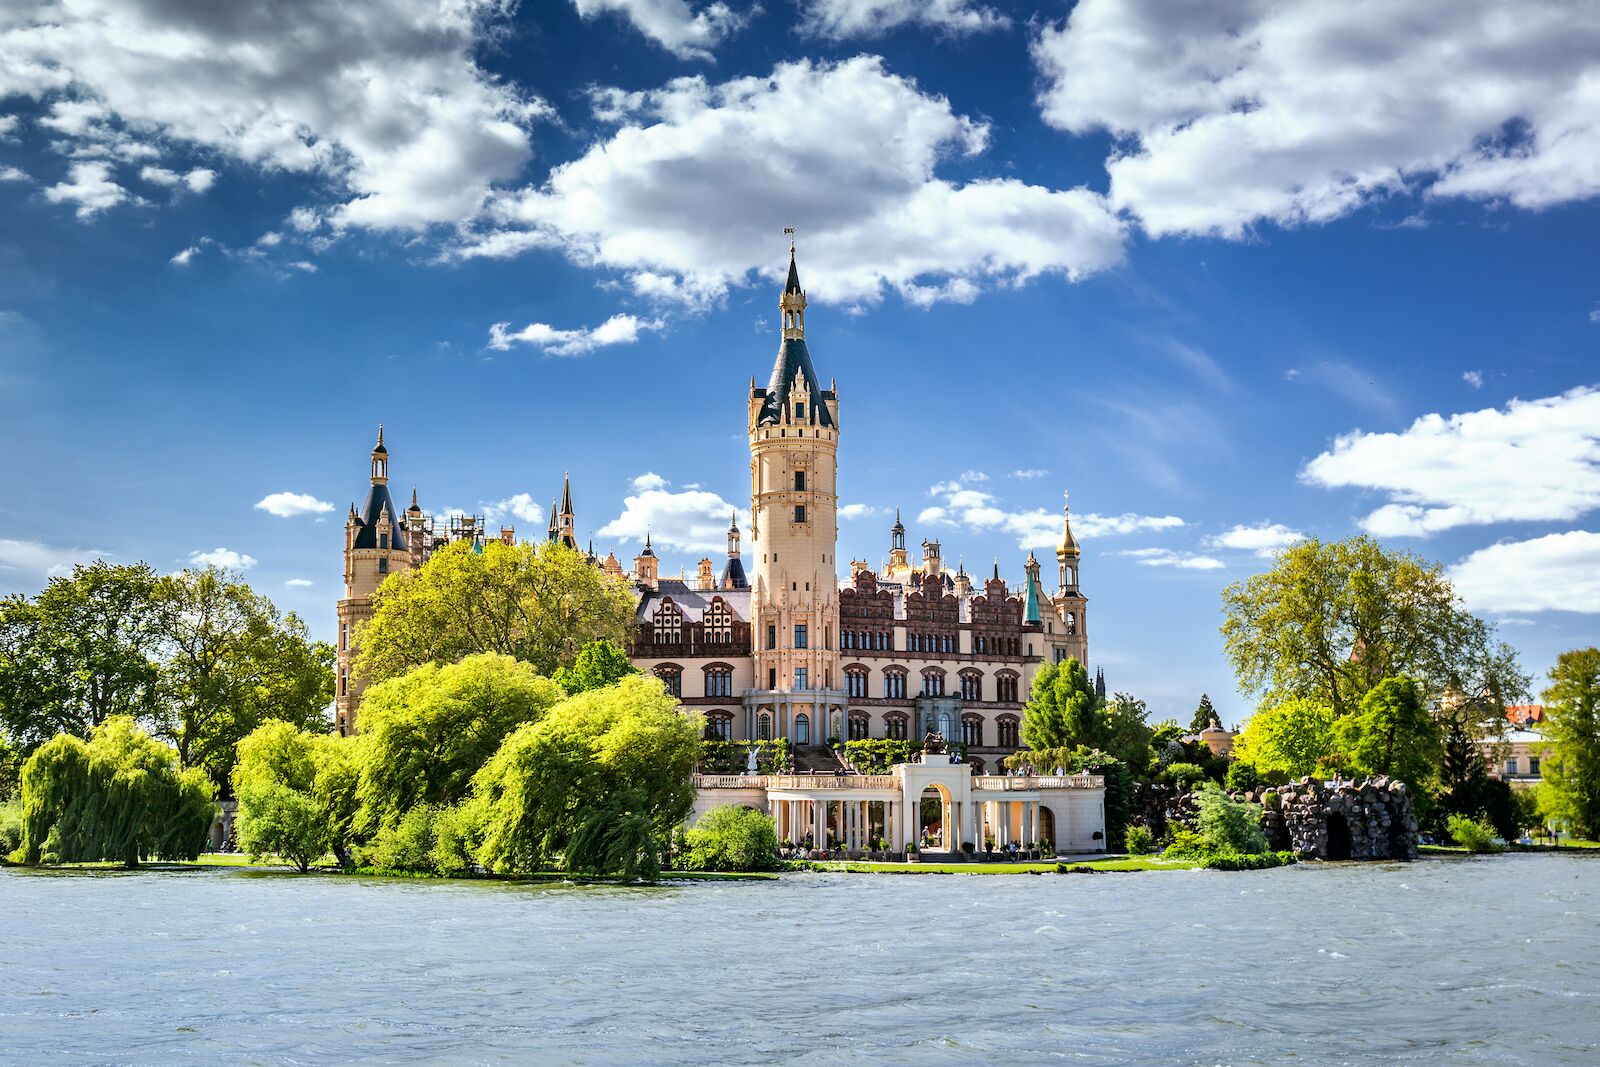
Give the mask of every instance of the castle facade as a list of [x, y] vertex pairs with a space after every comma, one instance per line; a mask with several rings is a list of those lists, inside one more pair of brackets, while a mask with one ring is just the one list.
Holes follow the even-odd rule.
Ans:
[[[945, 566], [941, 543], [925, 539], [918, 560], [910, 558], [900, 514], [889, 532], [888, 562], [875, 572], [861, 559], [842, 570], [837, 559], [839, 447], [845, 433], [838, 383], [819, 379], [806, 340], [806, 300], [792, 250], [786, 284], [780, 298], [781, 338], [766, 386], [752, 381], [745, 405], [750, 464], [751, 525], [747, 547], [736, 522], [730, 522], [725, 560], [701, 559], [694, 578], [662, 576], [649, 537], [629, 572], [612, 553], [589, 561], [633, 585], [637, 628], [628, 654], [637, 666], [658, 676], [684, 707], [704, 713], [709, 734], [731, 740], [787, 739], [795, 747], [866, 738], [918, 739], [931, 731], [963, 745], [967, 761], [982, 772], [1019, 747], [1023, 705], [1033, 676], [1043, 664], [1073, 657], [1088, 665], [1087, 604], [1079, 579], [1081, 551], [1064, 508], [1054, 591], [1046, 590], [1038, 558], [1029, 553], [1019, 583], [1002, 579], [998, 563], [982, 580]], [[438, 547], [456, 540], [515, 539], [513, 529], [486, 530], [481, 517], [459, 515], [438, 520], [421, 510], [414, 489], [409, 507], [401, 512], [389, 492], [389, 457], [380, 427], [365, 503], [351, 506], [345, 527], [343, 596], [338, 602], [336, 724], [341, 732], [354, 732], [362, 687], [350, 671], [360, 624], [372, 615], [372, 595], [387, 576], [419, 565]], [[570, 479], [550, 514], [546, 537], [578, 548]]]

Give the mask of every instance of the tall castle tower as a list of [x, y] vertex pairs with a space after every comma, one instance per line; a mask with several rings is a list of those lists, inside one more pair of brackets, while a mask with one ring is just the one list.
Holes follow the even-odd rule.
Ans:
[[1047, 627], [1046, 642], [1052, 650], [1051, 658], [1058, 663], [1070, 656], [1087, 666], [1087, 599], [1082, 592], [1079, 580], [1081, 549], [1071, 527], [1069, 503], [1063, 502], [1063, 534], [1056, 550], [1058, 565], [1058, 590], [1050, 600], [1054, 616]]
[[[767, 388], [757, 388], [752, 378], [748, 407], [752, 516], [750, 565], [753, 592], [751, 611], [755, 700], [775, 709], [774, 733], [815, 744], [827, 739], [841, 693], [837, 641], [839, 611], [836, 573], [838, 402], [835, 384], [822, 388], [804, 340], [806, 297], [800, 285], [792, 243], [789, 273], [780, 301], [782, 325], [780, 347]], [[805, 714], [803, 731], [795, 728]]]
[[412, 507], [403, 515], [397, 511], [388, 489], [388, 453], [380, 423], [377, 442], [371, 454], [371, 484], [360, 511], [352, 502], [346, 523], [344, 557], [344, 595], [337, 603], [338, 630], [336, 652], [335, 724], [341, 735], [356, 733], [355, 716], [363, 686], [352, 676], [351, 665], [356, 653], [353, 637], [357, 625], [369, 619], [373, 613], [371, 597], [390, 573], [409, 569], [412, 561], [407, 537], [418, 534], [421, 514], [414, 493]]

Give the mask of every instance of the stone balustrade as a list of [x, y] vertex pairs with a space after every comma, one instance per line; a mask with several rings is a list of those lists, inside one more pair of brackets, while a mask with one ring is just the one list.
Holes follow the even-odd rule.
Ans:
[[1084, 789], [1104, 787], [1104, 776], [1088, 774], [1071, 775], [1019, 776], [977, 776], [972, 779], [973, 789], [980, 791], [1032, 791], [1043, 789], [1075, 788]]

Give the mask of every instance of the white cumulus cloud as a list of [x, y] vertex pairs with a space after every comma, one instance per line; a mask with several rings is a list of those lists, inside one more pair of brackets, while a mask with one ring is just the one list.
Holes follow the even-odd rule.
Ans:
[[1305, 534], [1279, 523], [1260, 523], [1253, 525], [1236, 525], [1223, 533], [1207, 539], [1207, 545], [1216, 548], [1250, 551], [1263, 558], [1270, 558], [1278, 552], [1304, 540]]
[[838, 515], [840, 519], [848, 520], [872, 516], [879, 513], [880, 509], [863, 503], [851, 503], [838, 507]]
[[714, 552], [726, 549], [729, 519], [737, 513], [741, 527], [748, 529], [748, 513], [723, 499], [717, 493], [702, 489], [673, 490], [668, 482], [656, 475], [647, 473], [634, 480], [632, 492], [625, 497], [622, 513], [596, 531], [595, 537], [642, 545], [648, 533], [654, 546], [686, 552]]
[[252, 556], [222, 547], [207, 551], [197, 551], [188, 556], [188, 562], [195, 567], [217, 567], [225, 570], [244, 571], [256, 566], [257, 560]]
[[962, 34], [1006, 28], [1012, 21], [1001, 12], [973, 0], [803, 0], [802, 32], [835, 41], [853, 38], [876, 37], [907, 25], [921, 25], [949, 34]]
[[[65, 150], [105, 158], [148, 159], [187, 149], [261, 168], [322, 177], [333, 204], [328, 214], [333, 224], [396, 229], [455, 222], [476, 214], [493, 184], [517, 177], [531, 154], [527, 125], [546, 111], [545, 105], [479, 67], [473, 55], [484, 37], [514, 6], [499, 0], [373, 0], [363, 3], [282, 0], [272, 3], [186, 3], [169, 0], [74, 0], [23, 6], [0, 18], [0, 98], [19, 95], [40, 101], [49, 111], [41, 123], [63, 136]], [[108, 173], [88, 183], [74, 164], [72, 184], [95, 199], [67, 193], [90, 215], [115, 201]], [[195, 193], [208, 189], [216, 174], [204, 167], [187, 170], [182, 182]]]
[[504, 351], [519, 343], [532, 345], [553, 356], [582, 356], [600, 347], [635, 343], [642, 333], [661, 329], [664, 324], [661, 319], [645, 320], [630, 314], [615, 314], [595, 328], [558, 329], [543, 323], [533, 323], [512, 332], [509, 321], [491, 324], [488, 347], [495, 350]]
[[[925, 508], [917, 516], [917, 522], [963, 527], [979, 532], [996, 531], [1014, 536], [1020, 549], [1058, 544], [1063, 531], [1062, 512], [1044, 509], [1008, 510], [996, 495], [957, 480], [938, 483], [930, 488], [929, 494], [939, 500], [938, 504]], [[1110, 515], [1086, 513], [1072, 515], [1074, 532], [1079, 538], [1117, 535], [1182, 527], [1185, 521], [1176, 516], [1151, 516], [1129, 513]]]
[[1529, 209], [1590, 197], [1600, 190], [1600, 6], [1559, 0], [1407, 0], [1311, 0], [1289, 4], [1260, 0], [1081, 0], [1063, 25], [1046, 27], [1034, 41], [1034, 57], [1046, 82], [1039, 101], [1047, 122], [1076, 134], [1108, 129], [1121, 140], [1108, 162], [1112, 202], [1136, 214], [1148, 232], [1241, 235], [1258, 219], [1288, 224], [1331, 220], [1378, 196], [1409, 188], [1432, 196], [1503, 200]]
[[102, 161], [72, 163], [69, 169], [69, 179], [52, 185], [43, 191], [46, 199], [53, 203], [68, 203], [76, 205], [75, 212], [80, 219], [87, 219], [130, 198], [128, 192], [113, 179], [112, 165]]
[[98, 558], [104, 558], [105, 553], [99, 550], [50, 545], [38, 541], [0, 538], [0, 590], [33, 592], [48, 578], [68, 574], [76, 563], [87, 563]]
[[1473, 608], [1488, 612], [1535, 612], [1553, 610], [1600, 614], [1600, 532], [1570, 531], [1527, 540], [1499, 543], [1473, 552], [1452, 567], [1448, 574], [1458, 594]]
[[498, 501], [482, 504], [482, 512], [487, 526], [497, 526], [504, 522], [506, 518], [513, 517], [523, 523], [535, 528], [547, 521], [547, 515], [528, 492], [520, 492]]
[[295, 517], [300, 515], [329, 513], [335, 509], [332, 503], [320, 500], [310, 494], [284, 491], [269, 494], [255, 504], [255, 508], [283, 518]]
[[747, 23], [748, 15], [737, 11], [721, 0], [692, 7], [686, 0], [573, 0], [579, 14], [588, 20], [612, 12], [629, 21], [639, 32], [679, 58], [710, 59], [712, 49]]
[[1557, 396], [1528, 401], [1512, 400], [1507, 406], [1451, 415], [1428, 414], [1397, 434], [1353, 432], [1336, 438], [1332, 447], [1309, 462], [1300, 474], [1304, 482], [1329, 488], [1353, 487], [1385, 492], [1391, 500], [1362, 519], [1363, 528], [1377, 536], [1423, 536], [1460, 526], [1512, 521], [1570, 521], [1600, 505], [1600, 388], [1582, 387]]
[[873, 300], [892, 289], [914, 300], [928, 288], [962, 282], [972, 291], [1048, 273], [1075, 278], [1109, 268], [1123, 257], [1124, 224], [1088, 188], [1057, 190], [1002, 177], [944, 179], [937, 174], [946, 158], [980, 163], [990, 137], [987, 124], [956, 114], [949, 101], [887, 71], [880, 57], [860, 56], [837, 63], [782, 63], [769, 75], [713, 83], [700, 76], [681, 78], [648, 92], [597, 91], [597, 108], [620, 128], [583, 155], [554, 169], [544, 186], [496, 197], [489, 225], [479, 226], [451, 252], [456, 256], [511, 256], [534, 247], [557, 247], [578, 263], [623, 273], [636, 293], [655, 299], [703, 303], [758, 277], [777, 279], [785, 268], [775, 220], [803, 220], [801, 276], [814, 298], [839, 301]]

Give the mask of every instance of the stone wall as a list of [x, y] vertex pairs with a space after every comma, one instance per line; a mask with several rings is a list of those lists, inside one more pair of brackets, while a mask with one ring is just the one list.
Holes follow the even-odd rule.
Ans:
[[1262, 826], [1272, 849], [1291, 850], [1302, 858], [1378, 860], [1386, 859], [1413, 860], [1418, 854], [1417, 824], [1407, 784], [1384, 776], [1331, 787], [1308, 777], [1291, 784], [1244, 795], [1246, 799], [1262, 804]]

